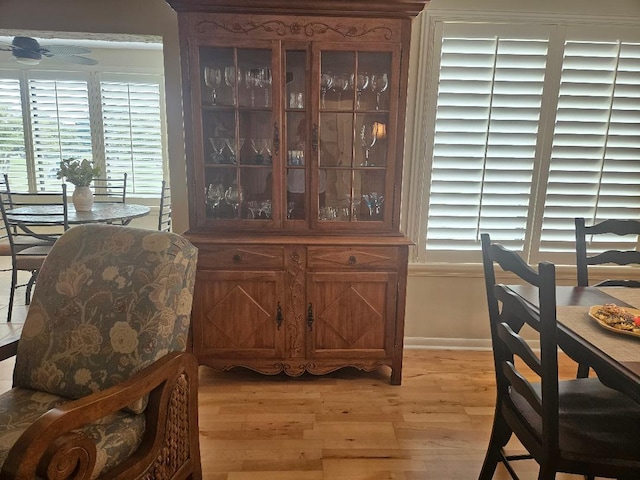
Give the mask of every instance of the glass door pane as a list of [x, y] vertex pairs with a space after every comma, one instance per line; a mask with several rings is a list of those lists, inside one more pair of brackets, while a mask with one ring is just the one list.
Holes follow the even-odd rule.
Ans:
[[286, 79], [284, 96], [285, 100], [286, 163], [286, 219], [290, 221], [307, 220], [307, 203], [306, 186], [308, 181], [307, 166], [309, 157], [308, 150], [308, 100], [307, 53], [303, 50], [285, 50]]
[[318, 220], [321, 226], [324, 222], [358, 222], [383, 221], [385, 197], [388, 193], [387, 177], [393, 172], [388, 172], [388, 157], [391, 150], [387, 140], [390, 119], [388, 95], [392, 57], [390, 52], [332, 51], [321, 51], [319, 89], [319, 96], [318, 207]]
[[202, 85], [202, 127], [206, 218], [254, 221], [272, 220], [273, 151], [274, 143], [273, 108], [273, 78], [271, 64], [272, 49], [252, 49], [200, 47], [200, 54]]

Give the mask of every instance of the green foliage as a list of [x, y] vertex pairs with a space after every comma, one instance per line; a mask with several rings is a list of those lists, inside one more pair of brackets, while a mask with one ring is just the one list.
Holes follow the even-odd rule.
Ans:
[[59, 169], [57, 173], [57, 178], [60, 179], [64, 178], [68, 182], [76, 186], [89, 186], [95, 177], [99, 176], [101, 171], [99, 167], [92, 165], [94, 164], [86, 159], [81, 160], [70, 158], [61, 160]]

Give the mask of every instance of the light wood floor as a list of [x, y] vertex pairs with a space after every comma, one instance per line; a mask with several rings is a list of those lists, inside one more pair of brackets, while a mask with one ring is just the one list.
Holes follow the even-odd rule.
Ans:
[[[493, 366], [491, 352], [431, 350], [405, 350], [402, 386], [390, 386], [388, 369], [367, 373], [346, 369], [321, 377], [262, 376], [246, 370], [217, 373], [207, 367], [200, 367], [199, 406], [202, 459], [205, 480], [475, 480], [482, 463], [490, 432], [495, 396]], [[14, 361], [10, 359], [0, 363], [0, 392], [10, 388]], [[537, 479], [537, 465], [530, 460], [515, 466], [522, 480]], [[0, 321], [5, 321], [7, 280], [3, 272], [0, 276]], [[561, 364], [567, 379], [575, 374], [575, 363], [565, 359]], [[500, 465], [493, 480], [504, 480], [510, 477]], [[14, 322], [24, 318], [25, 307], [16, 307]], [[558, 474], [558, 480], [579, 479], [583, 477]], [[509, 451], [523, 452], [515, 440]], [[24, 303], [21, 291], [17, 303]]]

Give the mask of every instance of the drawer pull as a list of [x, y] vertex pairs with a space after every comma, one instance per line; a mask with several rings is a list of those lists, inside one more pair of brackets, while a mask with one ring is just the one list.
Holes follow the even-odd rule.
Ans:
[[242, 261], [242, 258], [240, 254], [234, 254], [232, 258], [233, 262], [238, 263]]
[[348, 261], [349, 265], [355, 265], [357, 264], [357, 260], [356, 256], [352, 255], [350, 257], [349, 255]]
[[282, 308], [280, 302], [278, 302], [277, 305], [277, 312], [276, 316], [277, 328], [279, 331], [283, 322], [283, 315]]

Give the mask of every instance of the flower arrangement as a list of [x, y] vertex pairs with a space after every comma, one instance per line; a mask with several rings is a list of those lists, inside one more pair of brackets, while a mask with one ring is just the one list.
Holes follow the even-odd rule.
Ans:
[[93, 165], [93, 163], [86, 159], [80, 160], [73, 158], [69, 158], [61, 160], [57, 176], [58, 179], [65, 179], [65, 181], [69, 182], [78, 187], [89, 186], [95, 177], [99, 176], [101, 172], [99, 167]]

